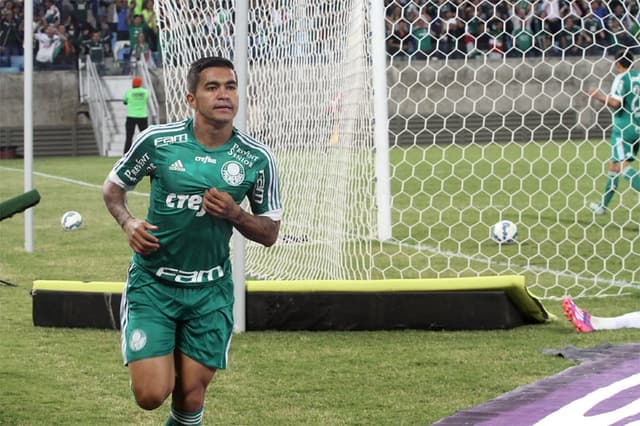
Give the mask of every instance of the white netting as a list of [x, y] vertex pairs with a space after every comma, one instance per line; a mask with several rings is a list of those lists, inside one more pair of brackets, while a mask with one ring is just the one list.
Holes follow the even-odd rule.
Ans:
[[[588, 6], [602, 2], [523, 1], [385, 1], [388, 94], [391, 192], [392, 240], [377, 242], [373, 130], [373, 94], [370, 3], [357, 1], [296, 0], [250, 1], [248, 130], [273, 148], [279, 163], [285, 214], [281, 234], [284, 240], [268, 250], [249, 244], [246, 269], [253, 276], [276, 279], [337, 279], [424, 278], [522, 273], [539, 296], [617, 294], [638, 281], [638, 194], [623, 180], [606, 216], [593, 216], [586, 204], [601, 199], [609, 150], [610, 111], [586, 97], [586, 88], [594, 85], [607, 93], [613, 76], [611, 50], [635, 46], [635, 2], [624, 2], [592, 12]], [[168, 118], [175, 119], [190, 114], [184, 101], [184, 79], [189, 63], [206, 53], [232, 57], [235, 2], [227, 1], [161, 2], [157, 2], [164, 59]], [[518, 244], [501, 246], [489, 239], [489, 226], [501, 219], [512, 220], [519, 228]]]
[[[286, 209], [281, 231], [282, 243], [268, 250], [249, 243], [247, 250], [247, 272], [254, 276], [284, 279], [331, 279], [368, 278], [372, 272], [368, 263], [375, 212], [372, 208], [373, 163], [371, 133], [371, 94], [368, 64], [368, 8], [359, 1], [328, 2], [316, 0], [303, 2], [279, 1], [255, 1], [249, 15], [249, 35], [248, 131], [273, 148], [279, 165], [281, 188]], [[234, 2], [197, 2], [189, 7], [170, 1], [158, 2], [169, 119], [184, 117], [189, 113], [184, 100], [184, 81], [189, 64], [198, 57], [213, 54], [231, 57], [233, 25]]]

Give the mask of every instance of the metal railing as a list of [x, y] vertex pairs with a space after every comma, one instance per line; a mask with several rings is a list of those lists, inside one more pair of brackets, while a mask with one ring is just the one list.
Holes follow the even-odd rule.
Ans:
[[81, 59], [79, 66], [80, 78], [80, 95], [81, 101], [86, 102], [89, 106], [89, 111], [98, 148], [99, 155], [106, 155], [108, 147], [105, 140], [105, 134], [113, 133], [117, 133], [112, 111], [108, 102], [108, 97], [101, 77], [98, 72], [96, 65], [92, 61], [88, 55], [83, 63]]

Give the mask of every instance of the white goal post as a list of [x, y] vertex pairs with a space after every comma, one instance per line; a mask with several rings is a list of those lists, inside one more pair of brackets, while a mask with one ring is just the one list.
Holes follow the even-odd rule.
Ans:
[[[195, 0], [182, 2], [163, 0], [155, 1], [160, 30], [168, 120], [178, 119], [190, 114], [184, 98], [184, 82], [189, 63], [204, 55], [223, 55], [235, 61], [246, 56], [246, 129], [271, 147], [278, 161], [285, 213], [279, 242], [268, 250], [253, 243], [246, 244], [245, 271], [251, 278], [279, 280], [369, 280], [461, 277], [512, 274], [525, 275], [528, 288], [541, 297], [617, 295], [639, 284], [638, 196], [623, 179], [606, 215], [595, 217], [586, 205], [601, 200], [609, 149], [610, 111], [585, 95], [589, 85], [608, 91], [613, 78], [611, 50], [621, 44], [599, 45], [596, 39], [590, 41], [573, 36], [567, 46], [544, 17], [537, 21], [537, 9], [526, 10], [522, 18], [513, 2], [503, 2], [509, 13], [483, 17], [480, 33], [469, 32], [480, 5], [468, 10], [466, 2], [430, 2], [436, 9], [413, 9], [419, 2], [342, 0], [253, 0], [247, 9], [247, 49], [242, 56], [233, 50], [242, 35], [236, 1]], [[519, 233], [516, 244], [500, 246], [489, 238], [489, 227], [504, 218], [517, 224]], [[521, 44], [527, 28], [533, 30], [536, 21], [543, 29], [531, 35], [531, 46]], [[442, 30], [443, 22], [455, 22], [461, 32]]]

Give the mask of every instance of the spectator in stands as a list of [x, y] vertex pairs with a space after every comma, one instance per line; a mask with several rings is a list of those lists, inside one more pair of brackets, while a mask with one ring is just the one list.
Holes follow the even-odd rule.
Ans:
[[582, 20], [584, 30], [583, 35], [586, 45], [590, 46], [587, 50], [587, 54], [592, 54], [601, 55], [606, 47], [610, 45], [610, 35], [604, 27], [604, 23], [600, 16], [596, 14], [592, 6]]
[[129, 27], [128, 23], [129, 17], [129, 9], [126, 0], [114, 0], [114, 7], [113, 11], [117, 17], [116, 22], [117, 22], [116, 26], [117, 38], [118, 41], [124, 41], [130, 39], [129, 34]]
[[394, 24], [389, 41], [389, 54], [397, 58], [407, 58], [415, 49], [413, 45], [408, 23], [403, 18]]
[[158, 31], [157, 20], [154, 9], [154, 0], [144, 0], [142, 9], [141, 14], [146, 25], [148, 29], [145, 35], [150, 47], [151, 51], [157, 51], [159, 43], [158, 42]]
[[61, 38], [62, 44], [59, 55], [55, 58], [54, 63], [59, 65], [62, 69], [71, 69], [75, 67], [77, 60], [77, 52], [76, 47], [72, 38], [67, 32], [64, 25], [60, 24], [58, 27], [58, 34]]
[[44, 0], [45, 13], [43, 18], [46, 24], [58, 26], [60, 24], [61, 18], [60, 10], [58, 8], [54, 3], [53, 0]]
[[149, 94], [147, 89], [142, 86], [142, 78], [135, 76], [132, 81], [132, 87], [126, 91], [123, 100], [124, 103], [127, 107], [127, 115], [125, 127], [126, 133], [126, 137], [124, 151], [124, 155], [128, 152], [131, 146], [136, 127], [141, 131], [145, 130], [148, 125], [148, 114], [147, 105]]
[[514, 8], [515, 14], [512, 19], [513, 35], [513, 41], [516, 55], [529, 54], [533, 53], [532, 49], [534, 49], [534, 37], [531, 28], [531, 21], [532, 23], [531, 15], [527, 15], [527, 9], [516, 6]]
[[21, 24], [14, 16], [12, 9], [5, 11], [0, 24], [0, 56], [2, 62], [7, 65], [10, 65], [10, 60], [11, 56], [18, 56], [23, 55], [22, 47]]
[[34, 34], [34, 38], [38, 43], [38, 47], [34, 62], [34, 66], [36, 70], [51, 69], [52, 66], [55, 59], [59, 53], [62, 45], [62, 41], [58, 33], [57, 27], [54, 25], [47, 25], [44, 31], [40, 31], [39, 27]]
[[561, 30], [557, 35], [557, 47], [566, 54], [571, 55], [578, 55], [582, 53], [582, 49], [580, 47], [582, 43], [582, 29], [580, 25], [578, 25], [574, 16], [569, 15], [563, 19], [563, 26]]
[[140, 31], [137, 36], [136, 44], [133, 46], [131, 59], [137, 61], [144, 61], [149, 68], [156, 68], [156, 67], [149, 44], [147, 43], [145, 33]]
[[417, 59], [425, 59], [432, 52], [433, 46], [433, 35], [431, 32], [431, 27], [432, 17], [428, 14], [427, 9], [423, 7], [420, 14], [412, 24], [411, 26], [412, 30], [412, 35], [416, 44], [416, 50], [414, 56]]
[[634, 20], [632, 20], [622, 3], [618, 2], [611, 2], [610, 6], [612, 13], [606, 18], [605, 23], [613, 38], [613, 45], [620, 46], [632, 47], [636, 45], [635, 40], [631, 35]]
[[148, 27], [144, 21], [143, 15], [139, 14], [133, 16], [129, 22], [128, 26], [129, 30], [129, 40], [132, 50], [137, 41], [138, 33], [144, 33], [148, 31]]
[[108, 43], [108, 40], [101, 39], [101, 33], [98, 31], [93, 31], [90, 40], [85, 40], [83, 43], [84, 51], [83, 53], [89, 57], [91, 61], [95, 64], [100, 75], [104, 74], [105, 70], [106, 70], [104, 61], [105, 57], [105, 43]]
[[461, 57], [461, 51], [458, 47], [458, 41], [462, 41], [465, 28], [464, 23], [458, 16], [457, 11], [457, 7], [450, 3], [448, 3], [442, 7], [443, 11], [441, 14], [442, 23], [440, 27], [440, 33], [438, 43], [438, 50], [443, 56], [454, 57]]
[[476, 8], [469, 3], [468, 2], [463, 11], [463, 18], [465, 25], [464, 43], [465, 45], [466, 56], [472, 58], [487, 51], [488, 45], [488, 41], [485, 36], [483, 40], [484, 27], [485, 28], [483, 20], [478, 17]]

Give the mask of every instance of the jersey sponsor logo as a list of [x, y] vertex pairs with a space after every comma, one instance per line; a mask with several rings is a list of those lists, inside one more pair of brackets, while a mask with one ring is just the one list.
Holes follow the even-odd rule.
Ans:
[[124, 171], [126, 177], [131, 180], [135, 180], [141, 172], [145, 172], [152, 167], [152, 163], [147, 167], [146, 167], [149, 162], [150, 158], [149, 153], [144, 153], [140, 158], [136, 159], [135, 163], [132, 168]]
[[184, 271], [173, 268], [165, 267], [160, 267], [156, 272], [156, 276], [174, 281], [180, 283], [200, 283], [213, 281], [224, 276], [224, 272], [222, 266], [216, 266], [208, 270], [190, 271]]
[[228, 150], [227, 154], [232, 157], [236, 160], [241, 164], [247, 167], [251, 168], [257, 160], [258, 156], [254, 154], [249, 150], [245, 149], [241, 147], [235, 142], [234, 145]]
[[169, 170], [182, 172], [186, 171], [181, 160], [177, 160], [169, 166]]
[[195, 195], [181, 194], [169, 193], [166, 198], [166, 205], [171, 208], [182, 209], [186, 208], [192, 210], [196, 211], [196, 217], [202, 217], [206, 212], [202, 207], [203, 199], [203, 195], [193, 194]]
[[211, 157], [207, 155], [208, 156], [196, 156], [195, 159], [196, 162], [202, 162], [206, 164], [208, 163], [215, 164], [217, 163], [216, 159]]
[[136, 352], [140, 351], [145, 347], [147, 342], [147, 338], [145, 332], [141, 329], [134, 329], [131, 334], [129, 340], [128, 344], [131, 351]]
[[264, 170], [257, 171], [255, 185], [253, 191], [253, 198], [254, 202], [261, 204], [264, 199], [265, 183], [265, 179]]
[[235, 161], [229, 161], [224, 163], [221, 170], [221, 175], [225, 182], [232, 186], [239, 186], [244, 180], [245, 176], [244, 167], [239, 163]]
[[154, 139], [154, 145], [157, 147], [180, 143], [186, 143], [188, 140], [188, 136], [185, 132], [184, 134], [180, 134], [171, 136], [161, 136]]

